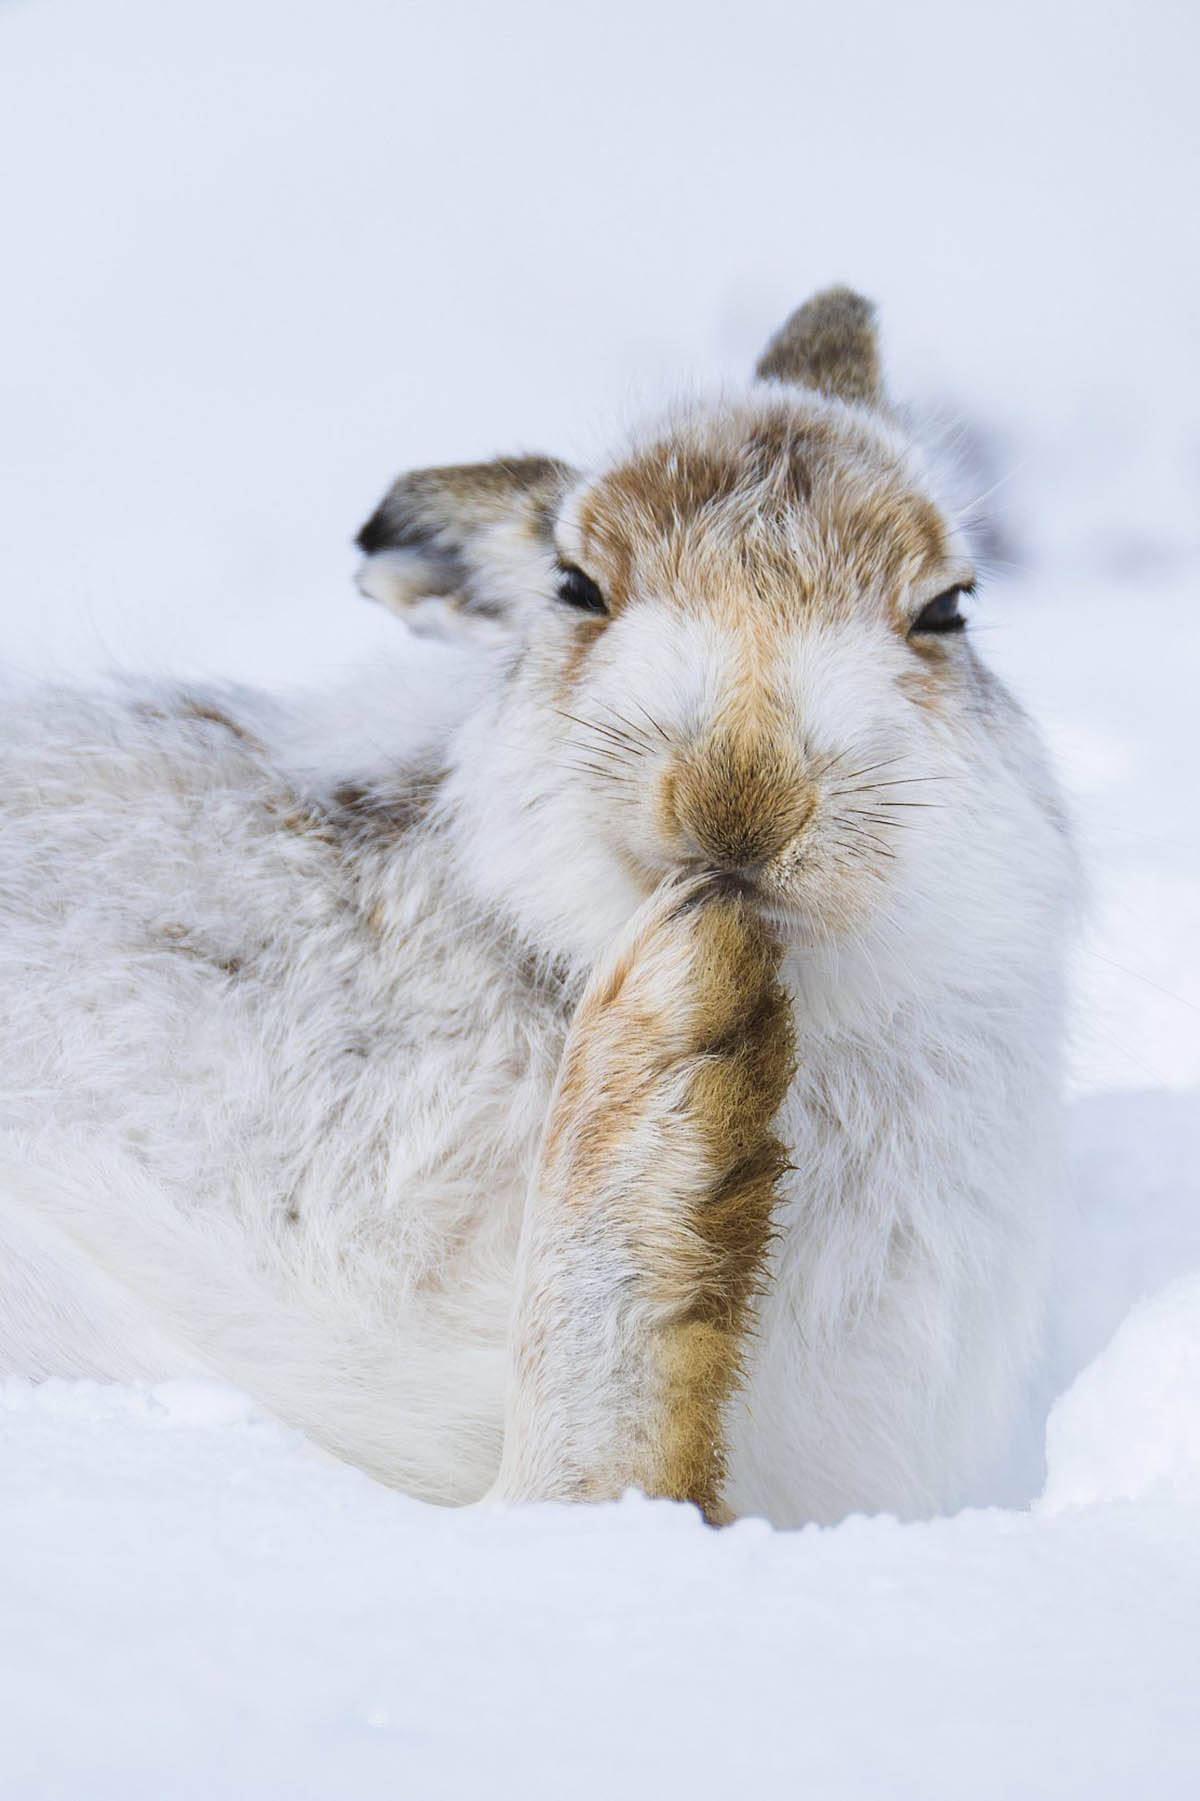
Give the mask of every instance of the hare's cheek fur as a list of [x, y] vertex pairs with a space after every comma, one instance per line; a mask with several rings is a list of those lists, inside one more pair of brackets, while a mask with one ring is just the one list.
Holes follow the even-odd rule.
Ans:
[[[489, 800], [480, 823], [488, 859], [509, 878], [540, 870], [535, 920], [576, 920], [589, 948], [597, 918], [609, 933], [666, 874], [712, 869], [752, 883], [792, 941], [822, 942], [859, 930], [874, 912], [893, 906], [920, 871], [929, 840], [943, 827], [961, 759], [943, 709], [914, 701], [907, 686], [916, 671], [934, 686], [946, 671], [926, 668], [882, 619], [802, 619], [757, 640], [717, 611], [646, 599], [630, 606], [594, 635], [581, 657], [569, 639], [533, 653], [500, 701], [486, 749]], [[554, 744], [546, 746], [547, 689], [555, 721]], [[518, 818], [507, 799], [513, 793], [523, 797]]]

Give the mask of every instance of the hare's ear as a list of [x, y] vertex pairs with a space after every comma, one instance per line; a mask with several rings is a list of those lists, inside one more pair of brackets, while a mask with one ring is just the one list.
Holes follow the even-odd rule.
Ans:
[[815, 295], [792, 314], [768, 344], [756, 367], [757, 378], [799, 385], [842, 400], [881, 409], [887, 406], [880, 371], [874, 308], [870, 302], [846, 287], [833, 287]]
[[574, 477], [566, 465], [547, 458], [527, 456], [462, 466], [419, 470], [399, 477], [357, 536], [357, 546], [366, 554], [357, 576], [359, 590], [403, 617], [416, 633], [435, 636], [470, 635], [493, 637], [503, 632], [529, 583], [543, 577], [556, 505]]

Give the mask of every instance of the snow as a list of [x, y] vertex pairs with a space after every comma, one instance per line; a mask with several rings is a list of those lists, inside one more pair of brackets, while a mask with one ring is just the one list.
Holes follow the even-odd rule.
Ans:
[[1164, 1503], [1077, 1507], [1051, 1517], [982, 1512], [918, 1527], [856, 1517], [834, 1530], [779, 1534], [752, 1520], [715, 1535], [689, 1510], [632, 1496], [611, 1507], [458, 1514], [429, 1508], [308, 1458], [293, 1433], [244, 1413], [237, 1397], [9, 1384], [5, 1392], [5, 1533], [24, 1547], [3, 1576], [6, 1794], [104, 1797], [321, 1796], [541, 1796], [787, 1794], [943, 1797], [1096, 1796], [1140, 1793], [1151, 1771], [1155, 1796], [1194, 1795], [1200, 1775], [1195, 1692], [1200, 1546], [1187, 1511]]
[[1200, 1502], [1200, 1271], [1177, 1280], [1133, 1311], [1104, 1350], [1052, 1408], [1046, 1427], [1048, 1478], [1040, 1504], [1043, 1511], [1054, 1513], [1068, 1507], [1161, 1495], [1182, 1501]]
[[725, 1795], [1188, 1798], [1200, 1790], [1200, 859], [1194, 794], [1200, 550], [1200, 267], [1191, 220], [1200, 175], [1193, 84], [1200, 14], [1166, 0], [973, 10], [948, 1], [741, 7], [611, 0], [599, 16], [549, 6], [237, 0], [165, 8], [155, 0], [0, 0], [0, 242], [0, 625], [7, 664], [83, 674], [111, 663], [290, 685], [414, 655], [394, 622], [352, 595], [348, 539], [399, 467], [537, 447], [577, 457], [676, 387], [738, 377], [791, 304], [831, 278], [851, 279], [880, 300], [894, 391], [970, 428], [968, 477], [989, 496], [997, 553], [976, 626], [988, 655], [1045, 725], [1070, 793], [1093, 893], [1077, 963], [1070, 1127], [1073, 1211], [1063, 1228], [1053, 1329], [1007, 1506], [909, 1527], [881, 1518], [785, 1535], [752, 1520], [713, 1535], [689, 1511], [633, 1497], [607, 1508], [440, 1513], [320, 1459], [236, 1392], [191, 1382], [145, 1391], [7, 1381], [0, 1404], [0, 1790], [8, 1801], [206, 1796]]

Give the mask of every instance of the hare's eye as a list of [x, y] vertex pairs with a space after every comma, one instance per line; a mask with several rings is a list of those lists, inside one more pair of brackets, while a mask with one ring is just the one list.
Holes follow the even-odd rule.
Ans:
[[603, 594], [594, 581], [575, 565], [560, 565], [555, 594], [560, 601], [577, 609], [591, 613], [604, 614], [607, 610]]
[[967, 622], [960, 609], [961, 598], [973, 591], [970, 585], [962, 584], [948, 590], [928, 603], [914, 621], [910, 629], [912, 634], [952, 632], [962, 630]]

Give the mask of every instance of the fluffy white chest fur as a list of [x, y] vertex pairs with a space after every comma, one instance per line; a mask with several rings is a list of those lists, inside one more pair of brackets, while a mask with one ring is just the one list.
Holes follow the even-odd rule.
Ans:
[[[568, 1102], [563, 1054], [613, 950], [655, 906], [653, 933], [686, 931], [655, 897], [708, 868], [755, 892], [785, 946], [781, 976], [795, 1028], [795, 1071], [775, 1126], [788, 1155], [736, 1391], [720, 1396], [727, 1505], [787, 1523], [879, 1507], [914, 1514], [971, 1498], [1003, 1449], [1038, 1336], [1045, 1248], [1057, 1184], [1062, 944], [1072, 909], [1072, 860], [1033, 734], [964, 643], [943, 639], [946, 597], [966, 584], [951, 527], [926, 544], [903, 507], [925, 493], [890, 422], [799, 363], [797, 393], [763, 386], [741, 407], [693, 417], [591, 481], [530, 461], [410, 478], [368, 547], [390, 604], [443, 610], [488, 639], [418, 757], [402, 722], [392, 740], [405, 753], [317, 776], [322, 722], [248, 697], [48, 691], [9, 707], [0, 790], [0, 1370], [127, 1379], [209, 1370], [242, 1385], [325, 1447], [422, 1497], [460, 1503], [496, 1493], [605, 1492], [631, 1470], [603, 1449], [605, 1409], [647, 1438], [670, 1385], [660, 1343], [688, 1308], [649, 1281], [669, 1230], [697, 1243], [696, 1201], [675, 1194], [681, 1087], [650, 1118], [605, 1076], [594, 1089], [622, 1178], [619, 1240], [584, 1182], [579, 1102], [561, 1185], [542, 1139]], [[646, 990], [669, 1012], [689, 954], [642, 935], [628, 955], [669, 972]], [[658, 1030], [651, 1002], [621, 1039], [622, 1070]], [[646, 1074], [620, 1077], [643, 1096], [671, 1059], [647, 1052]]]

